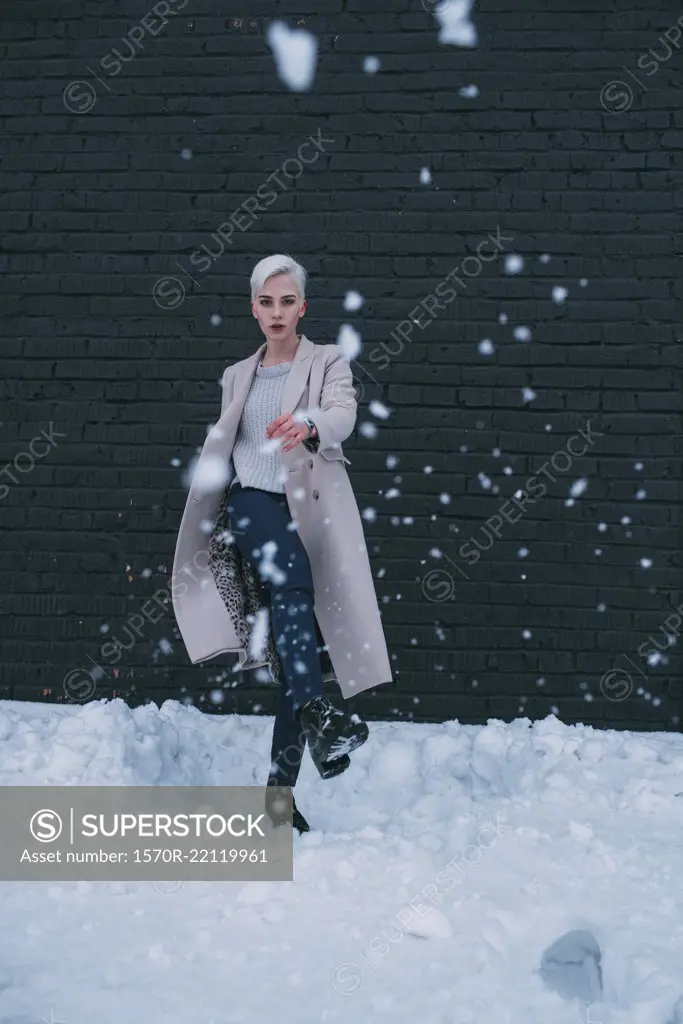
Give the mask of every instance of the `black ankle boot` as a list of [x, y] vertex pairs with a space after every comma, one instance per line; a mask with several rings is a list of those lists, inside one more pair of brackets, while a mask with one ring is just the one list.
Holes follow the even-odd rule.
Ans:
[[339, 774], [349, 766], [348, 754], [367, 741], [369, 734], [368, 727], [358, 716], [338, 709], [323, 695], [309, 701], [301, 707], [299, 714], [301, 723], [313, 761], [321, 777], [326, 778]]
[[[284, 824], [288, 819], [287, 815], [283, 806], [283, 801], [279, 793], [272, 793], [272, 787], [282, 785], [276, 779], [271, 782], [272, 776], [267, 782], [265, 806], [266, 812], [275, 827]], [[311, 830], [308, 823], [297, 807], [292, 793], [292, 826], [296, 828], [300, 835]]]

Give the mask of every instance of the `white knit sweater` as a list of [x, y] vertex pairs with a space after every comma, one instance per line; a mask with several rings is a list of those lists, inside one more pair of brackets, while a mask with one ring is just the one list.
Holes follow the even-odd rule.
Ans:
[[[236, 477], [243, 487], [255, 487], [266, 491], [284, 493], [284, 483], [279, 450], [272, 450], [273, 442], [265, 437], [266, 428], [281, 412], [283, 387], [293, 362], [288, 362], [269, 367], [257, 367], [241, 417], [232, 454]], [[283, 443], [280, 437], [279, 444]]]

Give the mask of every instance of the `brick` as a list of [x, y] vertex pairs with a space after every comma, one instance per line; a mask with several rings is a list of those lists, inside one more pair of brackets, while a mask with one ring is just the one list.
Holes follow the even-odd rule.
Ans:
[[[349, 702], [371, 718], [414, 721], [544, 718], [555, 706], [561, 720], [628, 729], [678, 729], [683, 713], [680, 653], [672, 646], [667, 665], [647, 666], [648, 685], [661, 704], [638, 697], [619, 704], [599, 697], [601, 674], [657, 630], [681, 600], [681, 345], [675, 216], [681, 202], [676, 173], [683, 123], [669, 73], [648, 81], [627, 112], [606, 112], [600, 90], [630, 68], [672, 18], [669, 5], [623, 0], [618, 14], [586, 0], [473, 10], [480, 45], [456, 51], [439, 43], [433, 16], [418, 6], [391, 16], [354, 0], [324, 9], [332, 77], [318, 73], [311, 92], [295, 98], [279, 81], [271, 58], [251, 60], [263, 40], [264, 18], [221, 18], [200, 2], [189, 36], [175, 20], [116, 76], [96, 81], [96, 105], [87, 116], [69, 113], [61, 96], [67, 83], [87, 77], [137, 17], [84, 21], [85, 4], [68, 0], [57, 23], [47, 0], [32, 0], [29, 20], [18, 8], [4, 32], [0, 196], [4, 227], [0, 271], [3, 312], [0, 467], [9, 465], [50, 420], [68, 435], [0, 498], [4, 635], [0, 655], [0, 699], [64, 700], [63, 675], [98, 652], [105, 622], [114, 634], [169, 572], [186, 493], [181, 477], [219, 411], [221, 373], [261, 342], [249, 310], [248, 276], [255, 260], [273, 251], [293, 252], [310, 271], [309, 311], [302, 329], [316, 341], [334, 342], [341, 322], [354, 322], [365, 342], [353, 373], [364, 386], [359, 421], [373, 419], [367, 404], [376, 397], [392, 409], [376, 440], [355, 432], [345, 446], [359, 506], [377, 509], [377, 520], [365, 524], [390, 651], [395, 658], [395, 683]], [[234, 658], [191, 667], [170, 614], [128, 651], [117, 678], [110, 672], [97, 691], [135, 704], [181, 698], [210, 713], [273, 713], [276, 695], [246, 676], [217, 709], [211, 702], [212, 678]], [[336, 141], [193, 283], [185, 275], [191, 253], [319, 128]], [[369, 358], [417, 305], [499, 228], [526, 261], [520, 275], [506, 275], [501, 254], [463, 281], [455, 297], [384, 366]], [[485, 535], [506, 501], [589, 421], [603, 434], [513, 523], [504, 519], [498, 540], [470, 567], [459, 548]], [[155, 279], [169, 275], [183, 277], [188, 293], [177, 310], [159, 310], [150, 296]], [[428, 601], [422, 580], [437, 567], [453, 577], [452, 601]], [[370, 32], [382, 67], [371, 81], [347, 59], [365, 46]], [[344, 311], [340, 300], [354, 286], [366, 297], [358, 313]], [[572, 483], [584, 475], [589, 486], [572, 507], [565, 504]], [[152, 654], [160, 637], [172, 638], [173, 653], [155, 661]], [[531, 326], [531, 343], [514, 341], [514, 326]], [[553, 285], [569, 288], [566, 303], [552, 303]], [[468, 81], [479, 84], [478, 98], [458, 95]], [[483, 337], [495, 343], [491, 357], [477, 351]], [[305, 0], [300, 15], [319, 15], [319, 6]], [[430, 186], [418, 180], [422, 165], [433, 173]], [[382, 497], [394, 485], [401, 498]]]

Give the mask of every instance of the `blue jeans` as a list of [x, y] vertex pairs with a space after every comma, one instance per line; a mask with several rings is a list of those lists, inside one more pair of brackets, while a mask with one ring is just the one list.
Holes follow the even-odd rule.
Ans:
[[286, 495], [243, 487], [237, 481], [230, 487], [228, 505], [229, 527], [241, 556], [250, 562], [270, 589], [271, 625], [274, 641], [282, 667], [282, 680], [274, 728], [271, 755], [271, 773], [281, 785], [294, 785], [298, 776], [305, 745], [305, 739], [296, 712], [307, 701], [323, 694], [323, 681], [317, 645], [313, 582], [309, 559], [299, 535], [292, 525]]

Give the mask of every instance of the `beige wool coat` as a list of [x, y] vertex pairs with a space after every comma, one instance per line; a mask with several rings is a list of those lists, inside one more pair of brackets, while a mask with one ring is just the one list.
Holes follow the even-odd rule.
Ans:
[[[308, 415], [315, 422], [319, 437], [317, 453], [306, 449], [302, 443], [279, 456], [286, 472], [285, 489], [289, 510], [310, 561], [315, 593], [314, 612], [344, 699], [393, 679], [359, 512], [346, 468], [347, 460], [340, 445], [354, 429], [357, 407], [350, 365], [336, 344], [316, 345], [302, 335], [284, 386], [281, 411]], [[277, 679], [277, 658], [271, 633], [265, 646], [257, 637], [258, 612], [266, 606], [263, 588], [249, 563], [240, 557], [227, 529], [227, 491], [234, 471], [230, 460], [242, 412], [257, 366], [266, 348], [265, 343], [253, 355], [227, 368], [222, 379], [223, 396], [220, 417], [208, 434], [194, 472], [176, 544], [172, 582], [172, 600], [177, 623], [192, 664], [202, 662], [228, 651], [239, 655], [241, 669], [268, 665], [272, 681]]]

